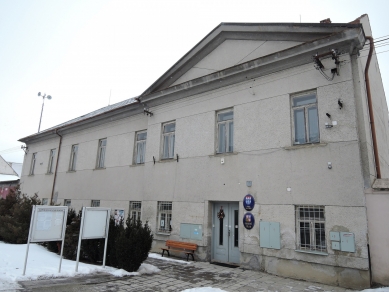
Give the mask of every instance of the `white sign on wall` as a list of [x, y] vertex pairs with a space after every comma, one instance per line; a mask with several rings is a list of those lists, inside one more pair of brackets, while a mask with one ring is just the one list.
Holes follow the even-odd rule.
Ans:
[[59, 268], [58, 272], [61, 272], [61, 267], [63, 250], [65, 235], [68, 207], [66, 206], [33, 206], [31, 217], [29, 233], [28, 237], [26, 254], [23, 275], [25, 275], [26, 268], [29, 248], [30, 241], [31, 242], [62, 241]]

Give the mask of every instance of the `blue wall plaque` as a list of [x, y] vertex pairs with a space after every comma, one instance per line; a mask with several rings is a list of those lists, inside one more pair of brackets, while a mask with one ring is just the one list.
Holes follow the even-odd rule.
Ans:
[[255, 223], [255, 221], [254, 217], [252, 213], [247, 213], [245, 214], [244, 215], [243, 220], [243, 224], [245, 228], [249, 230], [253, 228]]
[[243, 205], [245, 209], [245, 210], [249, 211], [253, 210], [253, 209], [255, 205], [255, 201], [252, 195], [248, 194], [244, 197], [243, 201]]

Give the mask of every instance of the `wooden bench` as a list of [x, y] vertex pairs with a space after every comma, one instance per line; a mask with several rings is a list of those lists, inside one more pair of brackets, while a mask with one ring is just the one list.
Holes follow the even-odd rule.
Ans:
[[193, 261], [194, 261], [194, 253], [197, 248], [197, 244], [185, 242], [169, 240], [167, 240], [166, 243], [166, 248], [161, 248], [162, 250], [162, 258], [164, 255], [165, 250], [168, 254], [170, 257], [170, 255], [169, 251], [176, 250], [184, 251], [187, 257], [187, 262], [189, 258], [189, 254], [191, 256]]

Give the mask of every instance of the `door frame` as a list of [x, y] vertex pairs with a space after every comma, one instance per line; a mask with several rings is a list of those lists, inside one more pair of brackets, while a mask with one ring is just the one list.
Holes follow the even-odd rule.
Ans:
[[[216, 205], [223, 205], [223, 211], [227, 209], [224, 206], [228, 206], [228, 209], [230, 209], [230, 205], [234, 205], [237, 206], [238, 210], [238, 234], [240, 237], [240, 228], [242, 227], [241, 224], [239, 208], [240, 209], [239, 201], [211, 201], [212, 211], [211, 226], [212, 230], [211, 237], [211, 262], [217, 262], [229, 264], [238, 265], [240, 264], [240, 260], [239, 262], [229, 262], [228, 260], [225, 262], [221, 262], [220, 260], [216, 260], [215, 257], [215, 245], [217, 241], [218, 236], [216, 233], [216, 228], [215, 226], [217, 222], [216, 219], [217, 215]], [[228, 219], [228, 224], [230, 224], [231, 220], [233, 220], [231, 216], [233, 216], [231, 211], [230, 217]], [[227, 246], [228, 256], [229, 258], [229, 252], [230, 246]], [[230, 237], [228, 240], [228, 244], [233, 241]], [[238, 242], [238, 247], [239, 253], [240, 255], [239, 244], [239, 240]], [[233, 228], [231, 228], [231, 233], [233, 232]]]

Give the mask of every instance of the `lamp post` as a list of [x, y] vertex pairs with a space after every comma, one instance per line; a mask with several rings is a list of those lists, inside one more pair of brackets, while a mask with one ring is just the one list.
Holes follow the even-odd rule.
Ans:
[[45, 92], [42, 96], [41, 94], [41, 92], [38, 92], [38, 96], [41, 96], [43, 97], [43, 100], [41, 112], [39, 125], [38, 130], [38, 134], [40, 131], [41, 122], [43, 111], [44, 105], [44, 101], [46, 97], [50, 101], [52, 97], [49, 95], [46, 96]]

